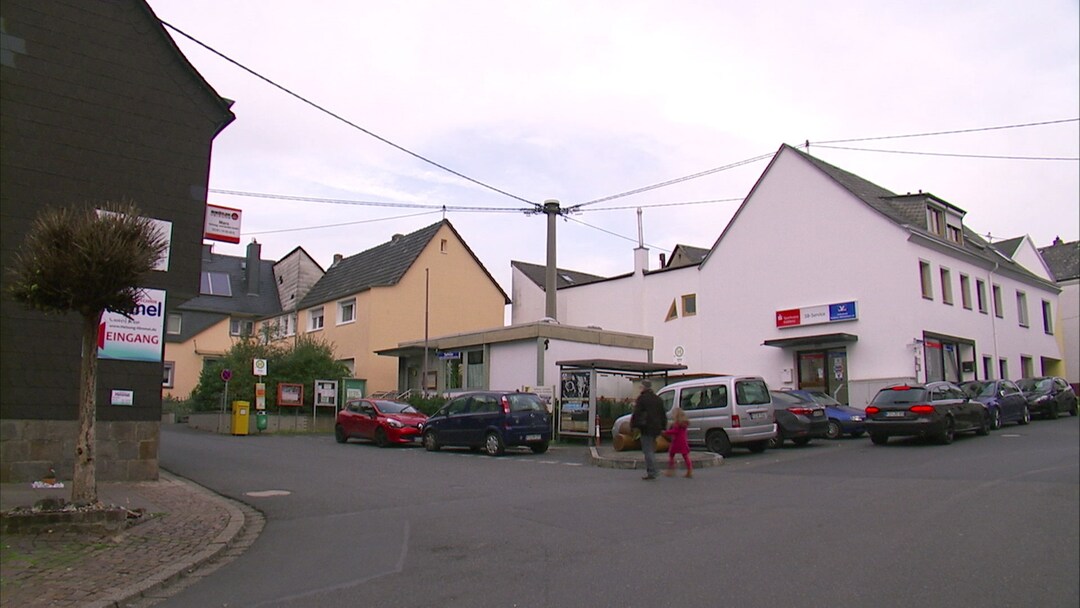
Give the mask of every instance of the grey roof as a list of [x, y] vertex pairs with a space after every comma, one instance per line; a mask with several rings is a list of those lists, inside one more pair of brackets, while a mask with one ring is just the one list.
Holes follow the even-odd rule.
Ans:
[[[556, 290], [605, 280], [604, 277], [566, 269], [556, 268]], [[528, 278], [546, 292], [546, 266], [517, 261], [511, 261], [511, 266], [518, 269]]]
[[280, 313], [282, 309], [280, 304], [273, 271], [274, 260], [259, 260], [259, 293], [248, 294], [246, 274], [247, 257], [216, 254], [209, 250], [209, 246], [204, 246], [201, 272], [223, 272], [229, 274], [232, 296], [200, 295], [180, 305], [177, 309], [184, 312], [195, 311], [254, 317], [264, 317]]
[[503, 295], [505, 301], [509, 304], [509, 298], [467, 245], [447, 219], [405, 235], [398, 235], [389, 241], [360, 253], [345, 258], [331, 266], [300, 302], [299, 307], [306, 308], [365, 291], [375, 287], [392, 286], [397, 284], [443, 225], [448, 227], [462, 243], [476, 262]]
[[992, 243], [992, 246], [1004, 254], [1011, 257], [1014, 255], [1025, 238], [1021, 236], [1003, 240]]
[[[677, 244], [673, 250], [670, 258], [665, 266], [667, 268], [699, 264], [701, 263], [709, 252], [709, 248], [703, 248], [691, 246], [683, 244]], [[677, 264], [679, 266], [673, 266], [678, 253], [682, 253], [686, 260]]]
[[183, 310], [180, 334], [166, 334], [165, 341], [169, 343], [178, 343], [187, 341], [209, 328], [223, 320], [231, 316], [227, 313], [221, 313]]
[[[928, 193], [898, 195], [867, 180], [823, 161], [784, 143], [777, 155], [786, 148], [800, 155], [869, 206], [899, 225], [947, 247], [957, 247], [957, 245], [928, 230], [926, 224], [925, 202], [929, 198], [962, 214], [963, 210]], [[990, 263], [997, 264], [1038, 283], [1047, 284], [1043, 278], [1036, 275], [1017, 263], [1005, 252], [987, 242], [973, 231], [963, 226], [963, 243], [960, 247], [966, 252]]]
[[1080, 279], [1080, 241], [1062, 242], [1058, 239], [1054, 244], [1039, 249], [1040, 254], [1053, 275], [1056, 281], [1062, 281]]

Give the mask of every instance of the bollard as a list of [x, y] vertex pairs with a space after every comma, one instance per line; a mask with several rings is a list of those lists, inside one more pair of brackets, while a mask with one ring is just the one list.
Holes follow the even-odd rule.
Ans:
[[267, 419], [267, 413], [263, 410], [256, 410], [256, 427], [259, 432], [263, 431], [267, 429], [268, 420]]

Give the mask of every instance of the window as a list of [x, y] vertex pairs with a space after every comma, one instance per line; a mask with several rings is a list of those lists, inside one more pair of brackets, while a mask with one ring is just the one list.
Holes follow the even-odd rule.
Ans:
[[983, 355], [983, 374], [985, 380], [993, 379], [993, 361], [992, 357]]
[[480, 389], [484, 387], [486, 381], [484, 371], [484, 352], [480, 350], [466, 352], [466, 369], [465, 388], [474, 389]]
[[675, 300], [673, 300], [670, 306], [666, 316], [665, 321], [670, 321], [678, 318], [678, 313], [677, 304]]
[[927, 208], [927, 227], [928, 231], [935, 235], [944, 236], [944, 215], [941, 210], [930, 207]]
[[1046, 300], [1042, 300], [1041, 305], [1044, 330], [1045, 334], [1053, 334], [1053, 327], [1051, 310], [1051, 306], [1050, 302]]
[[163, 377], [162, 384], [163, 388], [174, 388], [175, 367], [175, 363], [170, 361], [163, 361]]
[[177, 335], [181, 334], [182, 322], [182, 315], [178, 313], [169, 313], [167, 320], [167, 334], [173, 335]]
[[1026, 294], [1020, 291], [1016, 291], [1016, 296], [1018, 319], [1019, 325], [1022, 327], [1029, 327], [1028, 309], [1027, 305]]
[[349, 323], [355, 321], [356, 315], [355, 305], [356, 306], [355, 298], [338, 302], [338, 315], [337, 322], [339, 325]]
[[933, 299], [933, 295], [931, 273], [931, 267], [929, 263], [924, 261], [919, 261], [919, 267], [922, 293], [922, 297], [928, 299]]
[[940, 277], [943, 303], [947, 305], [953, 305], [953, 299], [951, 281], [951, 273], [949, 269], [945, 268], [940, 268]]
[[309, 311], [308, 315], [309, 317], [309, 331], [316, 331], [321, 330], [324, 326], [324, 310], [322, 306]]
[[999, 285], [992, 285], [994, 315], [999, 318], [1004, 318], [1003, 309], [1001, 289]]
[[682, 302], [683, 316], [691, 316], [696, 315], [696, 294], [682, 295]]
[[1021, 369], [1022, 377], [1029, 378], [1035, 376], [1034, 369], [1033, 361], [1032, 357], [1028, 356], [1021, 355], [1020, 359], [1021, 363]]
[[956, 226], [950, 225], [947, 228], [947, 238], [948, 240], [957, 244], [962, 244], [962, 229]]
[[1009, 377], [1007, 359], [1002, 357], [998, 362], [999, 372], [999, 378], [1006, 379]]
[[230, 335], [235, 336], [249, 336], [253, 334], [254, 326], [253, 320], [247, 319], [239, 319], [233, 318], [230, 322]]
[[680, 409], [687, 411], [711, 408], [718, 408], [727, 407], [728, 403], [727, 390], [727, 386], [723, 385], [714, 385], [712, 386], [688, 387], [683, 389], [680, 393]]
[[960, 281], [962, 305], [964, 309], [971, 310], [972, 308], [971, 291], [970, 278], [964, 274], [960, 274]]
[[280, 327], [283, 336], [293, 336], [296, 332], [296, 313], [288, 314], [281, 318]]
[[200, 294], [207, 295], [232, 296], [230, 280], [228, 273], [204, 271], [201, 275]]
[[979, 312], [986, 314], [988, 313], [986, 295], [986, 290], [984, 281], [977, 279], [976, 282], [976, 293]]
[[448, 243], [447, 239], [441, 239], [440, 244], [440, 252], [444, 254], [448, 252]]

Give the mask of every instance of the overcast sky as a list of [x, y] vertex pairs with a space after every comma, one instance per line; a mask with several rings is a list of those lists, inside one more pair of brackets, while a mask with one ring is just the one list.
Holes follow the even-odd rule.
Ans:
[[[520, 210], [553, 198], [566, 207], [766, 155], [765, 159], [671, 186], [590, 205], [558, 224], [559, 266], [606, 276], [631, 271], [638, 232], [635, 208], [641, 206], [652, 267], [678, 243], [710, 248], [779, 145], [811, 142], [811, 154], [895, 192], [927, 191], [967, 211], [966, 226], [995, 240], [1028, 234], [1038, 246], [1080, 238], [1080, 11], [1077, 0], [853, 2], [849, 1], [773, 2], [590, 0], [331, 1], [148, 0], [159, 18], [244, 66], [385, 140], [513, 196], [501, 194], [434, 167], [286, 94], [170, 30], [186, 57], [219, 94], [234, 101], [235, 120], [214, 141], [210, 189], [364, 202], [439, 206], [506, 292], [510, 292], [510, 260], [545, 263], [545, 218], [516, 211], [465, 212], [454, 207]], [[243, 209], [242, 245], [215, 244], [215, 252], [239, 255], [252, 237], [263, 244], [263, 259], [276, 259], [300, 245], [326, 268], [336, 252], [349, 256], [441, 220], [443, 213], [429, 209], [294, 201], [210, 192], [209, 203]], [[1059, 124], [834, 145], [920, 153], [1058, 158], [1070, 160], [991, 159], [831, 149], [815, 142], [976, 129], [1052, 121]], [[840, 222], [826, 238], [844, 238], [845, 223]]]

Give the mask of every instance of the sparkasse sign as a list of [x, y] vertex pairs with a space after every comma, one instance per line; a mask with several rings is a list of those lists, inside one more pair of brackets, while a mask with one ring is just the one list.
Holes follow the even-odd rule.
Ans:
[[782, 310], [776, 311], [775, 319], [777, 328], [783, 328], [854, 320], [858, 319], [856, 301], [847, 301], [838, 303]]

